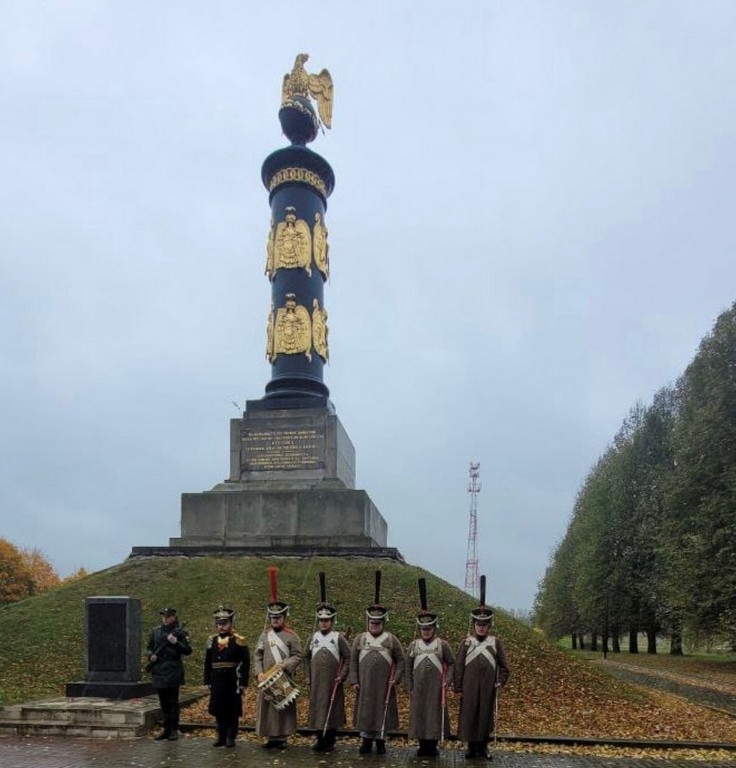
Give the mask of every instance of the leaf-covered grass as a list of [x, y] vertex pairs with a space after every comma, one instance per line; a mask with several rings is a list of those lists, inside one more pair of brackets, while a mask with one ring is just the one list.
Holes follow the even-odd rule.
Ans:
[[[374, 570], [380, 566], [383, 573], [382, 601], [391, 609], [389, 627], [406, 645], [415, 635], [415, 616], [418, 605], [417, 577], [427, 578], [430, 608], [440, 614], [440, 632], [456, 650], [469, 627], [468, 614], [476, 602], [463, 592], [420, 568], [386, 561], [346, 558], [205, 557], [201, 558], [154, 558], [131, 560], [27, 600], [0, 608], [0, 704], [61, 695], [67, 682], [82, 679], [84, 597], [123, 594], [141, 599], [145, 631], [159, 623], [158, 609], [173, 604], [187, 625], [195, 651], [186, 663], [189, 685], [200, 684], [205, 640], [212, 630], [212, 612], [221, 602], [236, 609], [236, 629], [253, 646], [265, 623], [265, 606], [269, 598], [267, 567], [273, 564], [279, 567], [280, 596], [291, 604], [290, 622], [304, 641], [314, 628], [314, 611], [318, 598], [318, 571], [327, 572], [328, 598], [338, 606], [340, 627], [356, 633], [365, 627], [364, 608], [373, 601]], [[736, 743], [736, 720], [689, 704], [673, 696], [648, 691], [616, 681], [585, 660], [577, 659], [499, 610], [494, 628], [505, 644], [513, 676], [502, 693], [499, 732], [509, 734], [720, 741]], [[247, 696], [245, 723], [253, 724], [253, 690]], [[185, 717], [208, 719], [202, 705], [191, 710]], [[402, 724], [405, 728], [407, 701], [401, 696]], [[454, 723], [457, 699], [449, 697]]]

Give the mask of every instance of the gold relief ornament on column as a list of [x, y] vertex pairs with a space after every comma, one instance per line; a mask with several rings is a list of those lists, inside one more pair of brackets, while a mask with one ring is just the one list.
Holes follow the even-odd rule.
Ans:
[[286, 301], [285, 307], [277, 309], [275, 320], [273, 342], [273, 355], [284, 354], [290, 355], [299, 354], [304, 354], [311, 363], [312, 333], [310, 316], [308, 310], [303, 306], [297, 305], [295, 294], [289, 293], [285, 295]]
[[318, 299], [314, 297], [313, 301], [312, 324], [312, 339], [315, 352], [322, 358], [325, 363], [329, 361], [329, 354], [328, 337], [329, 331], [327, 323], [328, 314], [325, 308], [320, 308]]
[[270, 281], [275, 270], [274, 266], [275, 244], [275, 237], [276, 229], [274, 221], [272, 217], [266, 246], [267, 256], [264, 272]]
[[280, 268], [292, 269], [303, 267], [311, 278], [312, 240], [309, 225], [302, 219], [297, 219], [295, 207], [287, 206], [285, 220], [277, 225], [275, 236], [273, 273]]
[[272, 303], [268, 318], [266, 332], [267, 330], [267, 341], [266, 356], [270, 364], [275, 360], [274, 343], [275, 312], [274, 304]]
[[316, 266], [326, 280], [329, 275], [329, 245], [327, 241], [328, 230], [323, 221], [320, 212], [315, 212], [315, 221], [313, 231], [313, 247], [314, 261]]

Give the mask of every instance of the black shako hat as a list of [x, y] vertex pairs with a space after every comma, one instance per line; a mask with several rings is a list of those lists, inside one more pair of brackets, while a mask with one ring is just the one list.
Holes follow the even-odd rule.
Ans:
[[423, 578], [418, 578], [418, 586], [420, 601], [420, 610], [417, 616], [416, 622], [419, 628], [434, 627], [437, 623], [438, 619], [438, 615], [429, 611], [428, 609], [426, 585], [426, 580]]
[[326, 589], [326, 581], [324, 572], [319, 572], [320, 600], [316, 610], [316, 617], [318, 620], [323, 619], [335, 619], [338, 610], [327, 602]]
[[472, 611], [470, 615], [472, 620], [476, 622], [490, 622], [494, 614], [493, 610], [490, 606], [486, 605], [486, 575], [480, 575], [480, 603], [478, 607]]
[[215, 621], [218, 622], [232, 622], [235, 612], [233, 609], [224, 607], [225, 606], [220, 605], [213, 613]]
[[159, 611], [159, 615], [167, 617], [172, 616], [177, 616], [177, 609], [172, 607], [164, 607]]
[[366, 615], [370, 621], [386, 621], [388, 616], [388, 608], [382, 605], [380, 601], [381, 577], [381, 571], [376, 569], [375, 577], [374, 604], [366, 609]]
[[285, 617], [289, 611], [289, 606], [286, 602], [279, 600], [278, 593], [278, 568], [275, 566], [269, 566], [268, 571], [271, 599], [267, 605], [267, 614], [269, 619], [274, 617], [281, 616]]

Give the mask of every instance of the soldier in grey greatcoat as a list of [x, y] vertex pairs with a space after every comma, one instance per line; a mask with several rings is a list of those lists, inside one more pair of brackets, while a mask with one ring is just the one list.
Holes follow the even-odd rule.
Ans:
[[471, 613], [472, 631], [460, 646], [455, 665], [454, 686], [456, 692], [461, 696], [459, 717], [458, 738], [469, 745], [465, 757], [469, 759], [493, 757], [488, 753], [488, 742], [495, 729], [495, 705], [500, 687], [506, 684], [510, 674], [503, 645], [499, 638], [491, 634], [492, 609], [484, 604], [484, 589], [482, 584], [481, 593], [481, 604]]
[[375, 604], [366, 610], [368, 621], [368, 631], [358, 634], [352, 644], [350, 665], [349, 680], [357, 695], [354, 717], [354, 726], [359, 729], [362, 740], [359, 752], [363, 754], [370, 753], [375, 739], [377, 754], [386, 754], [385, 732], [398, 729], [399, 721], [395, 687], [401, 682], [404, 672], [404, 657], [401, 644], [397, 637], [384, 629], [389, 610], [379, 604]]
[[183, 628], [179, 625], [176, 608], [166, 607], [160, 611], [161, 625], [152, 630], [149, 637], [147, 647], [148, 662], [146, 669], [151, 672], [152, 682], [157, 692], [163, 716], [163, 729], [155, 740], [177, 740], [180, 712], [179, 696], [180, 688], [185, 682], [183, 657], [192, 653], [189, 637]]
[[[277, 600], [268, 604], [267, 613], [270, 626], [262, 632], [256, 645], [254, 669], [259, 684], [267, 680], [267, 673], [275, 667], [282, 671], [294, 691], [298, 691], [293, 682], [293, 676], [300, 663], [302, 656], [301, 642], [298, 636], [285, 622], [289, 607], [287, 603]], [[259, 736], [267, 737], [267, 741], [262, 745], [266, 749], [286, 749], [288, 737], [296, 732], [296, 695], [283, 709], [277, 710], [266, 694], [265, 690], [259, 685], [257, 705], [256, 732]]]
[[411, 698], [410, 703], [409, 738], [420, 741], [416, 756], [435, 757], [439, 755], [437, 746], [440, 739], [447, 737], [450, 733], [449, 715], [445, 700], [448, 681], [453, 680], [453, 668], [455, 657], [448, 643], [436, 636], [438, 615], [424, 610], [417, 615], [417, 621], [420, 637], [412, 641], [408, 648], [406, 656], [406, 689]]
[[306, 655], [306, 668], [310, 689], [309, 714], [308, 726], [317, 730], [317, 740], [312, 749], [319, 752], [331, 752], [334, 748], [337, 729], [345, 726], [345, 701], [343, 685], [349, 673], [350, 647], [344, 635], [334, 630], [336, 608], [326, 603], [321, 603], [318, 607], [316, 614], [318, 629], [312, 636]]

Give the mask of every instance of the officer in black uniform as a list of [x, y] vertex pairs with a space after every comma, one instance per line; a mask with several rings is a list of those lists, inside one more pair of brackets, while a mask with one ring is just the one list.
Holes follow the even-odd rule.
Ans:
[[183, 657], [191, 654], [192, 650], [188, 635], [179, 625], [176, 608], [166, 607], [160, 611], [161, 625], [151, 631], [147, 646], [147, 651], [152, 682], [157, 691], [163, 715], [163, 730], [155, 740], [177, 740], [178, 730], [180, 711], [179, 700], [179, 690], [185, 681]]
[[220, 606], [214, 613], [217, 633], [209, 637], [206, 650], [204, 668], [204, 683], [210, 687], [209, 713], [215, 717], [217, 726], [217, 738], [213, 746], [234, 747], [238, 728], [238, 721], [243, 712], [242, 694], [249, 681], [250, 661], [249, 650], [242, 636], [233, 631], [234, 610]]

